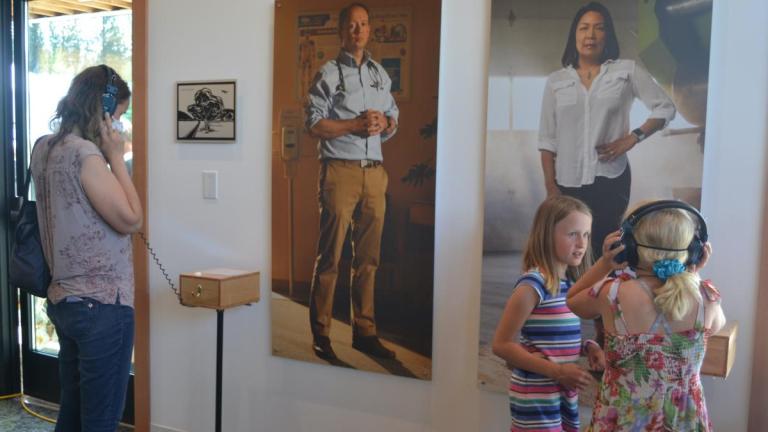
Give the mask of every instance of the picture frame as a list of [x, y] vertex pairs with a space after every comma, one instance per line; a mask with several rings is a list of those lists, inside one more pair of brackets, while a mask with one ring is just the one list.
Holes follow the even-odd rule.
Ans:
[[[364, 41], [367, 60], [357, 79], [331, 83], [325, 79], [338, 80], [342, 40], [339, 36], [339, 21], [343, 5], [333, 0], [299, 0], [274, 8], [274, 63], [272, 87], [272, 173], [270, 305], [272, 355], [279, 357], [342, 368], [424, 380], [432, 380], [435, 223], [438, 132], [438, 107], [441, 15], [444, 0], [407, 0], [394, 5], [387, 0], [369, 0], [364, 7], [348, 5], [347, 13], [369, 17], [370, 32]], [[391, 117], [394, 103], [398, 110], [396, 134], [373, 139], [366, 154], [377, 161], [365, 167], [367, 175], [390, 179], [369, 189], [366, 219], [382, 221], [375, 227], [357, 223], [351, 236], [327, 243], [319, 221], [324, 217], [318, 199], [333, 181], [324, 182], [327, 159], [334, 159], [332, 148], [350, 139], [358, 143], [347, 131], [343, 140], [317, 139], [308, 123], [311, 110], [320, 119], [349, 118], [360, 103]], [[343, 251], [331, 271], [316, 272], [319, 251], [327, 247]], [[352, 242], [366, 228], [371, 233], [365, 237], [372, 250], [355, 249]], [[321, 94], [329, 84], [333, 99], [324, 112]], [[361, 340], [379, 340], [378, 356], [361, 344]], [[362, 272], [358, 265], [370, 251], [377, 258]], [[384, 214], [370, 211], [384, 199]], [[312, 282], [323, 278], [323, 288]], [[360, 339], [361, 330], [372, 339]], [[329, 328], [327, 345], [323, 335]], [[354, 90], [369, 86], [364, 93]]]
[[176, 83], [176, 105], [177, 109], [176, 140], [183, 142], [234, 142], [236, 138], [236, 80], [219, 80], [217, 81], [185, 81]]
[[[570, 104], [568, 94], [578, 98], [588, 92], [582, 81], [569, 81], [569, 77], [578, 76], [572, 65], [566, 65], [566, 53], [577, 12], [583, 5], [578, 2], [567, 2], [567, 7], [542, 7], [538, 0], [493, 0], [491, 21], [485, 159], [484, 209], [480, 317], [477, 381], [482, 389], [504, 394], [509, 390], [509, 369], [505, 361], [493, 353], [492, 346], [496, 328], [504, 312], [507, 301], [523, 271], [524, 255], [538, 206], [550, 195], [541, 161], [549, 143], [564, 150], [574, 143], [575, 132], [541, 133], [542, 118], [556, 119], [559, 113], [580, 113], [583, 102]], [[664, 129], [652, 134], [625, 152], [626, 163], [617, 170], [614, 177], [598, 173], [597, 159], [589, 159], [588, 163], [567, 159], [564, 151], [558, 154], [559, 161], [569, 160], [576, 169], [589, 165], [602, 184], [614, 183], [595, 194], [604, 202], [627, 202], [612, 209], [592, 204], [590, 195], [581, 193], [592, 184], [579, 180], [555, 187], [560, 193], [584, 200], [592, 211], [591, 248], [593, 253], [601, 252], [603, 239], [620, 226], [626, 211], [645, 201], [661, 199], [679, 200], [700, 209], [702, 194], [707, 113], [712, 12], [711, 3], [695, 12], [671, 14], [661, 0], [599, 0], [611, 15], [611, 28], [617, 43], [616, 59], [604, 62], [590, 101], [590, 115], [620, 111], [615, 102], [623, 99], [630, 108], [620, 134], [627, 134], [650, 119], [665, 117], [663, 110], [654, 111], [629, 87], [618, 87], [629, 91], [608, 96], [601, 92], [601, 83], [608, 83], [609, 71], [620, 63], [632, 66], [626, 83], [636, 82], [640, 71], [646, 76], [647, 90], [658, 86], [675, 107], [674, 116], [665, 119]], [[595, 339], [597, 329], [591, 320], [583, 320], [581, 339]], [[587, 133], [610, 143], [609, 131], [594, 129]], [[568, 88], [558, 101], [555, 89], [547, 84], [550, 80]], [[554, 110], [543, 111], [546, 93], [554, 96]], [[552, 175], [559, 184], [556, 165]]]

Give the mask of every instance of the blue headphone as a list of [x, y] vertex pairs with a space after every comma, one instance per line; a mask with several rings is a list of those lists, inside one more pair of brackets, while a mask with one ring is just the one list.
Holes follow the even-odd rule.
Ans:
[[[703, 217], [697, 209], [684, 202], [675, 200], [659, 200], [640, 207], [631, 213], [621, 224], [622, 238], [613, 247], [624, 244], [626, 248], [615, 256], [613, 260], [619, 263], [627, 262], [630, 267], [636, 267], [639, 261], [637, 250], [638, 246], [658, 250], [679, 252], [688, 251], [688, 256], [685, 265], [688, 266], [697, 264], [701, 261], [703, 250], [708, 238], [706, 222]], [[637, 243], [633, 233], [635, 226], [642, 217], [659, 210], [676, 208], [684, 210], [691, 214], [697, 221], [697, 228], [689, 245], [684, 249], [675, 249]]]
[[117, 105], [117, 96], [118, 90], [115, 81], [117, 77], [116, 73], [112, 69], [105, 65], [102, 65], [106, 75], [106, 84], [105, 89], [102, 95], [102, 100], [103, 112], [108, 113], [111, 117], [115, 113]]

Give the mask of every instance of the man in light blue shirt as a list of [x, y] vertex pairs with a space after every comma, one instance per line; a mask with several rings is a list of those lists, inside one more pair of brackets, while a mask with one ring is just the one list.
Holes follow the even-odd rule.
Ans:
[[385, 210], [385, 196], [388, 178], [382, 164], [383, 158], [381, 145], [396, 133], [399, 112], [390, 91], [391, 80], [382, 66], [373, 60], [365, 49], [370, 36], [369, 9], [361, 3], [354, 3], [341, 10], [339, 17], [339, 33], [343, 47], [338, 56], [321, 67], [309, 91], [306, 109], [306, 127], [311, 134], [319, 138], [320, 171], [319, 180], [320, 233], [311, 289], [310, 322], [313, 335], [313, 350], [318, 357], [328, 360], [337, 359], [329, 339], [335, 286], [337, 281], [339, 261], [348, 229], [352, 227], [353, 260], [351, 294], [353, 310], [353, 347], [368, 354], [382, 358], [394, 358], [394, 352], [383, 346], [377, 337], [373, 306], [375, 278], [380, 259], [380, 249]]

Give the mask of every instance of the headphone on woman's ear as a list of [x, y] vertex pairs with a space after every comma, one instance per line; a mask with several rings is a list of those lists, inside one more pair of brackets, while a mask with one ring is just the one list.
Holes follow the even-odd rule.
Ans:
[[[682, 252], [687, 250], [688, 254], [685, 266], [697, 265], [701, 260], [704, 247], [708, 238], [706, 222], [698, 210], [685, 202], [674, 200], [659, 200], [640, 207], [633, 211], [621, 224], [622, 236], [620, 241], [612, 247], [624, 244], [626, 248], [614, 257], [614, 261], [620, 263], [627, 262], [630, 267], [636, 267], [639, 261], [639, 256], [637, 252], [637, 247], [644, 247], [658, 250]], [[684, 249], [675, 249], [641, 244], [636, 241], [633, 232], [635, 226], [642, 217], [659, 210], [676, 208], [688, 211], [697, 221], [697, 226], [690, 244]]]
[[105, 89], [102, 95], [102, 100], [103, 112], [108, 113], [111, 117], [115, 113], [117, 106], [117, 96], [118, 90], [116, 85], [114, 84], [117, 76], [115, 72], [109, 67], [105, 65], [102, 65], [106, 75], [106, 84]]

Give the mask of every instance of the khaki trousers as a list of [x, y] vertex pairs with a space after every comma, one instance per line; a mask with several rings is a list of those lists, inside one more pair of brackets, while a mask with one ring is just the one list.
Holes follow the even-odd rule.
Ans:
[[310, 323], [313, 336], [329, 336], [332, 319], [333, 298], [338, 276], [338, 269], [345, 238], [351, 224], [352, 230], [352, 248], [353, 252], [351, 288], [350, 292], [353, 311], [353, 327], [355, 334], [362, 336], [376, 335], [374, 315], [374, 294], [375, 276], [380, 260], [380, 247], [386, 207], [385, 195], [389, 178], [383, 166], [361, 168], [359, 161], [327, 160], [321, 162], [319, 181], [320, 232], [310, 294]]

